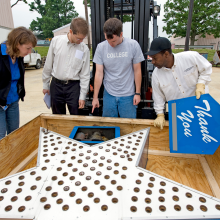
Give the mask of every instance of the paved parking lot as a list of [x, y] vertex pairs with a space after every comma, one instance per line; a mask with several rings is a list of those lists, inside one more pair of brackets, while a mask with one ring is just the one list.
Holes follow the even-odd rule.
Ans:
[[51, 113], [51, 110], [47, 109], [47, 108], [43, 100], [44, 94], [43, 96], [42, 89], [43, 91], [42, 74], [43, 68], [40, 69], [30, 68], [25, 70], [25, 83], [26, 95], [24, 98], [24, 102], [20, 101], [19, 103], [20, 107], [20, 126], [21, 126], [28, 122], [42, 113]]
[[[21, 126], [28, 122], [42, 113], [51, 113], [51, 110], [47, 109], [47, 108], [43, 100], [44, 94], [43, 96], [42, 89], [42, 74], [43, 68], [37, 70], [34, 68], [29, 68], [31, 69], [26, 69], [25, 76], [25, 81], [26, 95], [24, 99], [24, 102], [20, 101], [20, 126]], [[209, 91], [213, 98], [220, 103], [220, 68], [213, 67], [212, 80], [212, 81], [209, 85]]]

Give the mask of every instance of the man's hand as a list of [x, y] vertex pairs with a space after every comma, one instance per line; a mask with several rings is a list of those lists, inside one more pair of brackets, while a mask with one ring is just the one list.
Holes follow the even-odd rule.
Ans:
[[79, 100], [79, 109], [83, 109], [85, 105], [85, 100]]
[[164, 129], [163, 128], [165, 124], [165, 119], [164, 114], [160, 113], [162, 114], [157, 114], [157, 118], [155, 119], [154, 124], [155, 127], [159, 127], [160, 129]]
[[200, 96], [203, 94], [205, 94], [205, 85], [203, 83], [199, 83], [197, 84], [196, 85], [196, 92], [195, 90], [196, 99], [200, 99]]
[[92, 104], [93, 108], [92, 109], [92, 113], [93, 113], [95, 108], [99, 108], [99, 102], [98, 98], [93, 98]]
[[133, 105], [138, 105], [139, 104], [141, 99], [140, 100], [140, 95], [134, 95], [133, 101]]
[[43, 89], [43, 94], [45, 95], [47, 92], [49, 96], [50, 95], [50, 91], [45, 89]]

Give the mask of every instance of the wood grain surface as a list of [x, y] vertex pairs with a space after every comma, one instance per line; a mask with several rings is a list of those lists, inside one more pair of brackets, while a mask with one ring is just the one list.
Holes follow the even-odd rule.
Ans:
[[214, 154], [212, 155], [205, 155], [206, 160], [212, 172], [213, 176], [214, 176], [216, 181], [217, 181], [219, 188], [220, 186], [220, 147], [218, 147], [218, 148]]
[[26, 165], [22, 171], [35, 167], [37, 164], [37, 159], [38, 155], [36, 155], [31, 162]]
[[39, 115], [38, 117], [16, 130], [4, 138], [0, 141], [0, 178], [2, 178], [6, 176], [16, 167], [35, 150], [38, 148], [39, 136], [41, 121]]
[[157, 174], [177, 182], [192, 188], [200, 191], [209, 195], [213, 196], [213, 194], [208, 182], [206, 178], [206, 176], [200, 163], [198, 159], [194, 159], [182, 158], [162, 156], [149, 155], [148, 163], [146, 169]]
[[199, 160], [201, 165], [202, 165], [204, 172], [208, 181], [214, 196], [219, 199], [220, 199], [220, 189], [218, 184], [207, 162], [207, 161], [204, 156], [199, 156]]

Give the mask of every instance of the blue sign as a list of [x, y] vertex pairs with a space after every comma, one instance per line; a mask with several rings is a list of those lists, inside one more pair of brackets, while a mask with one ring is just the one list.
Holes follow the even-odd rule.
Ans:
[[187, 98], [169, 101], [168, 103], [169, 111], [169, 134], [170, 152], [173, 153], [203, 154], [214, 154], [220, 144], [220, 105], [208, 94], [204, 94], [197, 101], [196, 96]]

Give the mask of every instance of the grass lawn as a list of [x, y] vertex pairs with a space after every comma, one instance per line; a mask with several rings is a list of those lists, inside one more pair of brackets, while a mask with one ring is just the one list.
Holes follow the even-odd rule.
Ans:
[[36, 49], [41, 56], [42, 57], [47, 56], [48, 51], [49, 47], [50, 46], [36, 46], [34, 49], [35, 51]]
[[90, 60], [94, 59], [93, 58], [92, 53], [92, 49], [91, 47], [90, 54]]
[[[38, 52], [41, 56], [42, 57], [47, 56], [47, 51], [48, 53], [49, 46], [36, 46], [34, 49], [38, 51]], [[92, 49], [91, 47], [90, 54], [90, 59], [92, 59]]]
[[[214, 57], [215, 50], [209, 49], [190, 49], [193, 51], [197, 51], [199, 53], [208, 53], [208, 61], [212, 61], [213, 59], [213, 55]], [[49, 46], [38, 46], [34, 48], [34, 49], [38, 51], [39, 54], [43, 57], [43, 56], [47, 56], [47, 51], [48, 53]], [[178, 53], [184, 51], [183, 49], [173, 49], [173, 51], [172, 49], [173, 53]], [[92, 48], [90, 51], [90, 59], [92, 59]]]
[[[213, 61], [213, 57], [215, 53], [215, 50], [211, 49], [190, 49], [190, 51], [197, 51], [199, 53], [208, 53], [208, 61]], [[184, 49], [173, 49], [172, 52], [174, 53], [178, 53], [184, 51]]]

